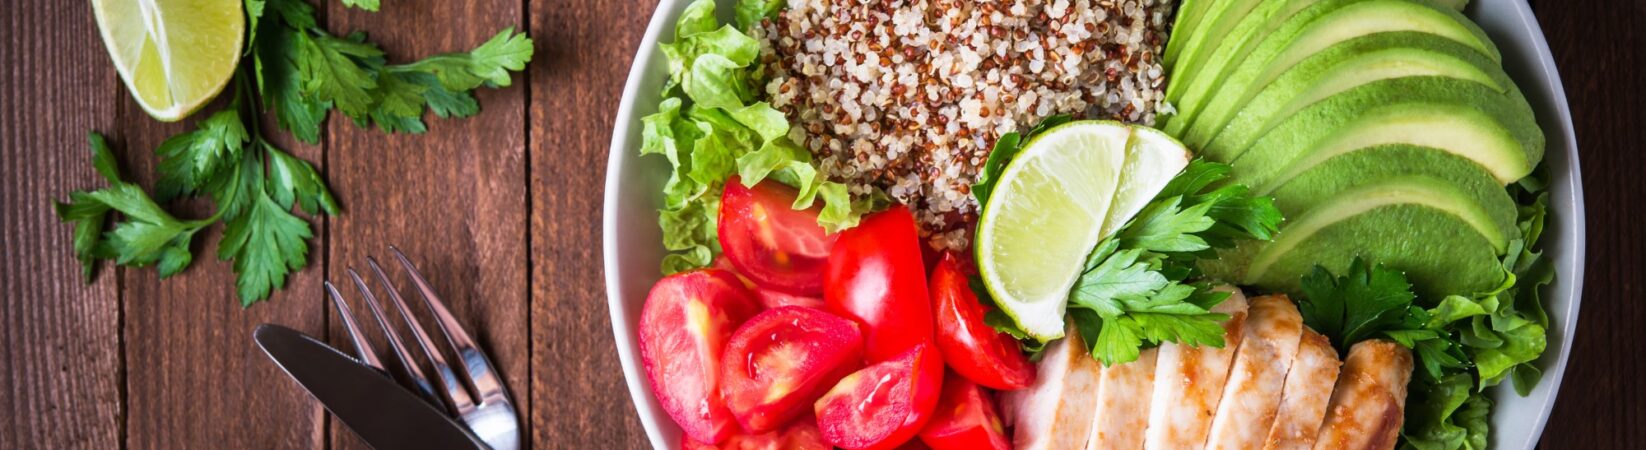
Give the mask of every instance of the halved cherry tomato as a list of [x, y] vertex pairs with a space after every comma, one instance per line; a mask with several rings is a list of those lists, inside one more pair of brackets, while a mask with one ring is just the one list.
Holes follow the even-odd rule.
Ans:
[[776, 429], [808, 411], [807, 407], [840, 379], [857, 368], [861, 360], [863, 341], [858, 325], [848, 320], [817, 309], [795, 306], [771, 309], [758, 314], [732, 335], [722, 359], [723, 394], [728, 407], [743, 429], [755, 434]]
[[804, 210], [794, 210], [791, 206], [798, 194], [794, 189], [772, 180], [763, 181], [750, 188], [743, 185], [738, 177], [734, 176], [726, 182], [719, 213], [718, 236], [725, 256], [739, 272], [762, 287], [800, 296], [815, 296], [822, 292], [824, 268], [834, 236], [829, 234], [817, 223], [820, 205]]
[[867, 341], [866, 358], [872, 364], [900, 354], [919, 344], [932, 342], [933, 336], [932, 314], [918, 236], [913, 216], [904, 206], [896, 206], [888, 210], [864, 217], [859, 226], [840, 232], [829, 257], [824, 298], [830, 310], [863, 324]]
[[937, 403], [943, 376], [943, 366], [937, 351], [928, 343], [921, 343], [894, 358], [869, 366], [843, 378], [837, 385], [816, 402], [815, 409], [822, 434], [826, 442], [848, 449], [891, 449], [908, 442], [924, 427]]
[[652, 388], [662, 407], [691, 437], [704, 442], [718, 442], [737, 429], [733, 416], [722, 399], [720, 360], [727, 340], [736, 329], [761, 309], [752, 295], [734, 274], [715, 268], [680, 273], [666, 277], [654, 285], [643, 308], [639, 323], [639, 343], [642, 361]]
[[920, 433], [920, 439], [935, 450], [1007, 450], [1011, 448], [992, 398], [980, 387], [964, 377], [951, 372], [946, 376], [939, 401], [929, 422]]
[[979, 384], [1001, 390], [1014, 390], [1026, 388], [1034, 382], [1035, 370], [1013, 339], [987, 325], [984, 320], [986, 312], [969, 284], [969, 266], [962, 255], [946, 252], [932, 273], [930, 290], [933, 300], [936, 319], [936, 343], [948, 366], [958, 373]]
[[[763, 307], [768, 309], [786, 306], [802, 306], [820, 309], [826, 309], [825, 304], [821, 298], [809, 296], [798, 296], [771, 289], [762, 288], [751, 280], [739, 274], [739, 278], [745, 282], [745, 286], [754, 292], [758, 301]], [[715, 260], [713, 267], [736, 272], [736, 268], [723, 256]]]
[[734, 434], [719, 445], [696, 442], [688, 438], [682, 440], [682, 450], [832, 450], [832, 446], [823, 441], [815, 419], [808, 415], [792, 422], [781, 429], [759, 434]]

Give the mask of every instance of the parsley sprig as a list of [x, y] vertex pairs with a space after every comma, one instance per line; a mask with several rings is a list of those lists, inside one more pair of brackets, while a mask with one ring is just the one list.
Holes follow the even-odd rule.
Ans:
[[[1245, 186], [1220, 183], [1227, 178], [1231, 166], [1196, 159], [1168, 183], [1157, 196], [1115, 234], [1099, 242], [1084, 263], [1082, 272], [1068, 296], [1068, 319], [1074, 323], [1094, 358], [1108, 366], [1137, 360], [1142, 349], [1168, 342], [1220, 347], [1224, 345], [1222, 322], [1228, 317], [1210, 310], [1228, 297], [1228, 293], [1213, 291], [1210, 284], [1193, 281], [1199, 277], [1198, 260], [1215, 257], [1215, 250], [1232, 247], [1238, 240], [1271, 240], [1283, 218], [1270, 197], [1254, 196]], [[1008, 133], [999, 138], [971, 190], [980, 205], [987, 205], [995, 183], [1023, 143], [1041, 132], [1072, 120], [1067, 114], [1048, 117], [1026, 133]], [[1036, 353], [1044, 346], [1019, 329], [1011, 318], [995, 309], [984, 320], [995, 329], [1018, 338], [1027, 352]]]
[[1242, 185], [1217, 185], [1228, 176], [1229, 166], [1196, 159], [1192, 162], [1129, 222], [1099, 244], [1088, 258], [1069, 296], [1069, 315], [1096, 359], [1108, 366], [1137, 360], [1142, 349], [1168, 342], [1219, 347], [1224, 345], [1222, 322], [1228, 316], [1210, 311], [1230, 294], [1212, 290], [1209, 283], [1192, 281], [1200, 276], [1196, 264], [1201, 259], [1215, 257], [1215, 250], [1232, 247], [1240, 239], [1269, 240], [1283, 219], [1271, 198], [1253, 195]]
[[[233, 262], [238, 295], [244, 306], [267, 298], [272, 291], [283, 286], [288, 275], [307, 266], [308, 241], [314, 235], [308, 222], [293, 212], [298, 209], [309, 216], [338, 214], [340, 209], [324, 180], [312, 165], [272, 144], [259, 126], [260, 111], [272, 111], [279, 126], [301, 141], [317, 144], [321, 127], [330, 112], [336, 110], [362, 128], [374, 125], [385, 132], [423, 133], [428, 128], [421, 118], [426, 110], [442, 118], [473, 116], [480, 108], [470, 92], [480, 87], [504, 87], [530, 59], [533, 48], [530, 39], [509, 27], [469, 52], [442, 54], [406, 64], [388, 64], [383, 51], [358, 32], [338, 38], [319, 26], [312, 6], [301, 0], [244, 0], [249, 27], [246, 54], [234, 76], [232, 99], [227, 107], [198, 122], [195, 129], [170, 137], [154, 150], [161, 159], [153, 196], [121, 177], [108, 144], [99, 134], [91, 134], [91, 161], [110, 186], [98, 190], [70, 192], [68, 201], [55, 204], [59, 218], [74, 225], [73, 246], [88, 281], [100, 259], [131, 267], [156, 266], [161, 279], [174, 275], [192, 265], [192, 241], [200, 230], [221, 221], [224, 235], [217, 248], [218, 259]], [[178, 219], [159, 205], [184, 197], [208, 197], [217, 209], [208, 217], [197, 220]], [[376, 11], [377, 0], [343, 0], [344, 5]]]

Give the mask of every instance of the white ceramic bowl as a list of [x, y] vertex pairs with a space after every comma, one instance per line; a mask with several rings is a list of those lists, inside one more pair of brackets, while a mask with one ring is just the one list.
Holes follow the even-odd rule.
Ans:
[[[1553, 407], [1567, 361], [1581, 297], [1585, 243], [1584, 209], [1575, 140], [1563, 87], [1543, 34], [1525, 0], [1475, 0], [1465, 11], [1489, 34], [1502, 51], [1505, 68], [1530, 101], [1547, 136], [1547, 161], [1551, 174], [1551, 215], [1544, 240], [1545, 253], [1556, 263], [1557, 279], [1544, 294], [1552, 321], [1547, 350], [1541, 363], [1545, 370], [1544, 379], [1528, 397], [1519, 397], [1506, 385], [1494, 390], [1492, 449], [1533, 449]], [[655, 111], [659, 101], [659, 90], [667, 72], [665, 60], [657, 46], [661, 37], [672, 36], [675, 19], [690, 0], [662, 0], [638, 48], [614, 124], [605, 189], [603, 244], [608, 300], [617, 349], [631, 395], [652, 445], [659, 449], [679, 449], [680, 430], [659, 406], [648, 385], [639, 358], [636, 328], [642, 305], [651, 285], [660, 278], [660, 260], [664, 254], [657, 222], [661, 188], [667, 177], [667, 163], [661, 157], [641, 158], [639, 152], [641, 131], [640, 118]], [[721, 12], [729, 11], [736, 0], [719, 0]]]

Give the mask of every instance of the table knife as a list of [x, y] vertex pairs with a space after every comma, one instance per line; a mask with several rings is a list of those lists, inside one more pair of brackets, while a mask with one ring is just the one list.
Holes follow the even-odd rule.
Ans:
[[370, 367], [318, 340], [290, 328], [272, 324], [262, 324], [254, 331], [254, 339], [267, 355], [326, 408], [372, 447], [380, 450], [403, 449], [488, 449], [486, 445], [461, 425], [375, 368]]

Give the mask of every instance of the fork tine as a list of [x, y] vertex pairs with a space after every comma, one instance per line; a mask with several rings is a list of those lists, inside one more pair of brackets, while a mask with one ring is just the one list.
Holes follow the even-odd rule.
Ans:
[[361, 277], [352, 267], [346, 270], [355, 285], [365, 298], [369, 311], [376, 322], [383, 331], [394, 356], [398, 361], [401, 369], [398, 373], [405, 381], [409, 383], [418, 394], [438, 407], [445, 406], [440, 397], [436, 395], [428, 379], [403, 345], [403, 341], [396, 330], [389, 324], [378, 300]]
[[381, 371], [384, 367], [362, 332], [354, 318], [351, 310], [332, 283], [325, 281], [324, 287], [342, 319], [346, 330], [360, 360], [365, 364]]
[[498, 379], [494, 367], [484, 353], [478, 349], [473, 340], [465, 331], [417, 269], [399, 249], [391, 245], [390, 250], [393, 255], [409, 273], [412, 280], [425, 304], [436, 317], [435, 323], [440, 327], [451, 349], [461, 361], [470, 382], [475, 389], [481, 403], [499, 400], [508, 401], [504, 385]]
[[389, 280], [374, 258], [366, 257], [368, 265], [381, 283], [388, 287], [389, 298], [411, 330], [414, 337], [433, 367], [444, 396], [453, 413], [460, 415], [473, 410], [475, 405], [467, 390], [461, 383], [442, 352], [437, 349], [427, 333], [411, 313], [399, 291]]

